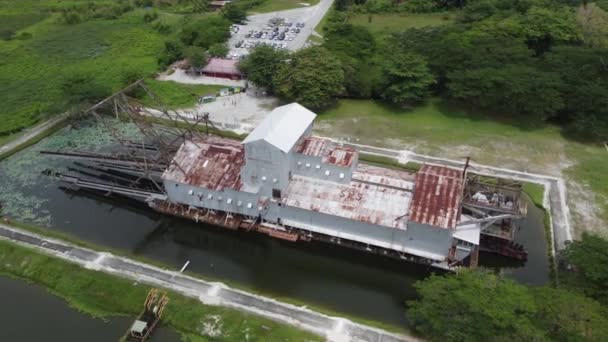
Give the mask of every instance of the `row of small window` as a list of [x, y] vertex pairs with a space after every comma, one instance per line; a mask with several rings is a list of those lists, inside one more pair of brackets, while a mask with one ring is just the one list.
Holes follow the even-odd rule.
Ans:
[[[331, 171], [329, 170], [325, 170], [324, 174], [326, 175], [324, 176], [329, 176], [331, 175]], [[339, 177], [340, 179], [344, 179], [345, 178], [345, 174], [341, 172], [340, 174], [339, 172]], [[306, 163], [305, 166], [306, 168], [310, 168], [311, 166], [311, 164], [310, 163]], [[320, 170], [321, 167], [318, 163], [315, 167], [315, 169]], [[304, 164], [300, 161], [298, 161], [297, 164], [298, 166], [302, 166]]]
[[[261, 179], [261, 180], [265, 182], [267, 179], [267, 177], [266, 176], [262, 176]], [[276, 183], [278, 182], [277, 178], [273, 178], [272, 181], [272, 183]], [[254, 175], [253, 177], [255, 177]]]
[[[214, 198], [213, 194], [208, 194], [206, 197], [207, 200], [211, 200]], [[232, 204], [233, 202], [232, 198], [227, 198], [226, 201], [227, 204]], [[238, 200], [235, 205], [239, 207], [243, 205], [243, 202], [239, 200], [239, 202]], [[198, 197], [200, 201], [203, 201], [203, 194], [199, 192]], [[249, 201], [246, 205], [247, 208], [252, 208], [253, 204]], [[189, 190], [188, 193], [189, 195], [194, 196], [195, 194], [193, 190]], [[223, 197], [218, 195], [217, 200], [221, 202], [223, 199]], [[262, 210], [262, 208], [258, 208], [258, 210]]]

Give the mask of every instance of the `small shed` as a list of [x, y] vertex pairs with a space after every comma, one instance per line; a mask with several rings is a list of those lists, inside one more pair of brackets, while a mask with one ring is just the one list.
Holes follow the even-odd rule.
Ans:
[[238, 80], [242, 79], [242, 75], [238, 69], [238, 60], [227, 59], [219, 58], [211, 58], [206, 66], [202, 70], [202, 74], [208, 76], [213, 77], [230, 78], [228, 79]]

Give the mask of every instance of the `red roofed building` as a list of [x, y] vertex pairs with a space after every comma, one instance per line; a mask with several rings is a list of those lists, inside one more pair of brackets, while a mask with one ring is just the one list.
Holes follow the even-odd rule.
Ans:
[[238, 69], [238, 60], [227, 59], [217, 58], [211, 58], [206, 66], [202, 69], [201, 74], [212, 77], [228, 78], [229, 79], [238, 80], [242, 79], [242, 75]]

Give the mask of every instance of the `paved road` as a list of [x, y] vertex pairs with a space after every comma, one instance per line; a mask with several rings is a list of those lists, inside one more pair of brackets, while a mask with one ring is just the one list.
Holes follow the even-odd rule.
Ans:
[[15, 149], [40, 135], [45, 133], [49, 129], [58, 124], [62, 121], [68, 118], [69, 114], [65, 113], [60, 115], [59, 115], [26, 130], [22, 135], [15, 139], [10, 141], [5, 144], [0, 146], [0, 156]]
[[5, 225], [0, 223], [0, 239], [9, 240], [25, 246], [36, 248], [44, 253], [78, 264], [86, 268], [112, 274], [154, 286], [166, 288], [200, 300], [207, 305], [220, 305], [259, 315], [313, 332], [325, 337], [330, 341], [339, 342], [358, 341], [381, 342], [418, 341], [417, 339], [391, 333], [375, 328], [358, 324], [342, 318], [329, 316], [307, 309], [231, 288], [221, 283], [208, 282], [182, 274], [178, 272], [160, 268], [130, 259], [81, 247], [62, 241], [49, 238]]

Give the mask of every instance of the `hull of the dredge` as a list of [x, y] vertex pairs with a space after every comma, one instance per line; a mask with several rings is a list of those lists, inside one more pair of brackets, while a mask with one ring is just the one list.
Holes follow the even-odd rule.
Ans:
[[196, 208], [185, 205], [172, 203], [167, 201], [156, 199], [148, 202], [149, 206], [156, 211], [161, 213], [180, 217], [203, 223], [209, 224], [231, 230], [245, 232], [257, 232], [268, 236], [274, 238], [291, 242], [304, 242], [317, 241], [342, 247], [349, 248], [368, 253], [387, 257], [403, 261], [407, 261], [430, 266], [446, 270], [453, 269], [445, 263], [439, 263], [435, 260], [374, 246], [370, 246], [362, 243], [302, 229], [283, 225], [279, 226], [275, 224], [263, 221], [258, 218], [247, 217], [237, 214], [230, 214], [225, 212]]

